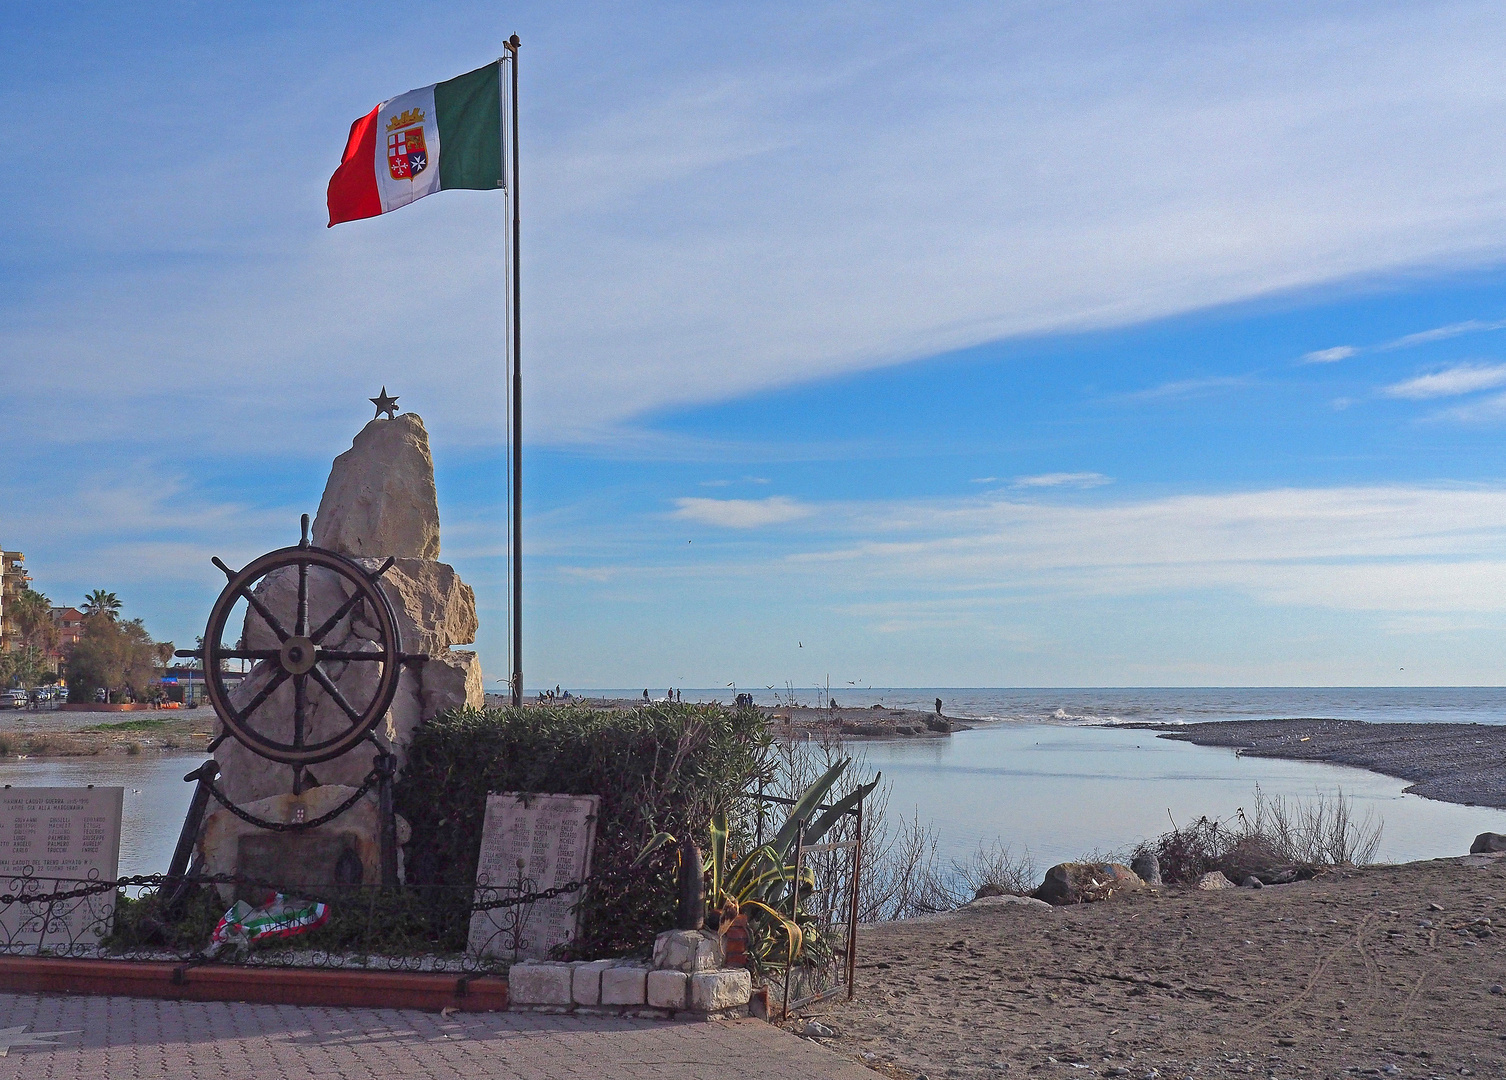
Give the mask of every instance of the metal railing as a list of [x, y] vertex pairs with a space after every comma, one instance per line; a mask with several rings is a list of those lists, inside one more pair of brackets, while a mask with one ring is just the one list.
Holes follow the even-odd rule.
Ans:
[[[0, 877], [0, 956], [41, 956], [137, 961], [169, 961], [187, 964], [224, 963], [295, 968], [339, 968], [484, 974], [505, 971], [525, 944], [526, 923], [531, 904], [580, 891], [581, 882], [528, 892], [517, 883], [474, 887], [354, 885], [295, 890], [301, 901], [326, 904], [328, 917], [322, 925], [290, 937], [255, 943], [251, 948], [209, 950], [213, 927], [235, 897], [264, 897], [279, 890], [277, 883], [229, 875], [136, 875], [113, 879], [40, 877], [24, 874]], [[169, 894], [176, 898], [176, 910], [168, 911]], [[472, 935], [473, 923], [485, 927], [480, 935]]]
[[[842, 814], [853, 821], [850, 838], [806, 845], [804, 841], [809, 818], [800, 826], [794, 851], [793, 878], [797, 883], [812, 857], [829, 856], [820, 876], [826, 878], [826, 887], [803, 897], [798, 887], [791, 890], [791, 921], [814, 920], [819, 932], [829, 940], [842, 940], [842, 948], [832, 948], [829, 961], [785, 964], [778, 1008], [783, 1019], [791, 1011], [844, 991], [849, 1001], [854, 997], [857, 962], [857, 931], [862, 858], [864, 801], [860, 801]], [[764, 841], [765, 803], [794, 807], [798, 800], [768, 794], [761, 790], [744, 793], [755, 802], [755, 843], [761, 847]], [[811, 808], [810, 816], [833, 809], [828, 803]], [[845, 878], [846, 890], [839, 887]], [[770, 1002], [771, 1015], [776, 1005]]]

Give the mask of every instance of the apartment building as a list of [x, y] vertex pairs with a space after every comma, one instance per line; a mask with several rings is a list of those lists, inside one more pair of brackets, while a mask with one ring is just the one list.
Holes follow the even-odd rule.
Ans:
[[15, 623], [13, 614], [14, 604], [21, 592], [29, 586], [31, 580], [24, 567], [25, 554], [18, 551], [0, 551], [0, 652], [12, 652], [20, 646], [20, 629]]
[[82, 638], [84, 615], [77, 607], [52, 607], [50, 611], [53, 623], [57, 630], [56, 645], [49, 658], [55, 660], [66, 659], [73, 646]]

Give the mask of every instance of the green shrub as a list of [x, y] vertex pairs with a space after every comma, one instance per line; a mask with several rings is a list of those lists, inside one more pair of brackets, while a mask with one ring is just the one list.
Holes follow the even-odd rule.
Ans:
[[676, 897], [673, 871], [663, 866], [632, 867], [635, 857], [657, 830], [693, 836], [704, 851], [709, 842], [708, 823], [717, 811], [735, 812], [741, 795], [768, 767], [769, 734], [759, 710], [662, 703], [626, 710], [599, 710], [577, 705], [452, 712], [418, 728], [405, 770], [396, 786], [396, 809], [414, 828], [405, 852], [406, 878], [415, 887], [449, 886], [434, 893], [453, 908], [446, 920], [448, 934], [462, 946], [468, 923], [464, 887], [474, 883], [487, 794], [508, 791], [600, 795], [600, 801], [590, 885], [583, 902], [581, 931], [570, 954], [579, 959], [647, 952], [657, 933], [673, 925]]

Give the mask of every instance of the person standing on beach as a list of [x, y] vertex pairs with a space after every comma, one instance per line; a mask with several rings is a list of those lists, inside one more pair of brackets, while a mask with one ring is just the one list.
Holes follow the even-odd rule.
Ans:
[[942, 701], [939, 697], [935, 699], [935, 711], [937, 716], [942, 716]]

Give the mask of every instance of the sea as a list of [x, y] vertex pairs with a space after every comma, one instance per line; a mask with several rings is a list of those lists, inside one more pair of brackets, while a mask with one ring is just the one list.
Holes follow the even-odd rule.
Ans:
[[[820, 704], [833, 697], [842, 707], [881, 705], [930, 711], [939, 697], [947, 714], [979, 722], [977, 727], [942, 738], [861, 741], [853, 745], [854, 770], [865, 777], [882, 774], [879, 792], [884, 814], [894, 824], [901, 815], [931, 829], [941, 860], [965, 861], [979, 846], [1006, 845], [1017, 855], [1028, 853], [1039, 869], [1086, 854], [1123, 852], [1135, 843], [1202, 816], [1224, 821], [1253, 808], [1256, 793], [1293, 800], [1345, 797], [1357, 818], [1381, 827], [1380, 861], [1401, 862], [1463, 854], [1477, 832], [1506, 832], [1506, 811], [1432, 801], [1405, 793], [1406, 782], [1350, 767], [1239, 756], [1231, 750], [1166, 740], [1126, 724], [1320, 717], [1386, 722], [1506, 722], [1506, 688], [1128, 688], [1050, 689], [795, 687], [681, 689], [681, 700], [730, 701], [736, 692], [749, 692], [760, 704]], [[193, 788], [181, 778], [203, 759], [198, 754], [131, 758], [0, 761], [0, 783], [22, 786], [105, 784], [125, 787], [121, 874], [166, 870]], [[571, 690], [577, 696], [637, 698], [641, 689]], [[650, 688], [651, 697], [662, 699], [668, 688]]]

